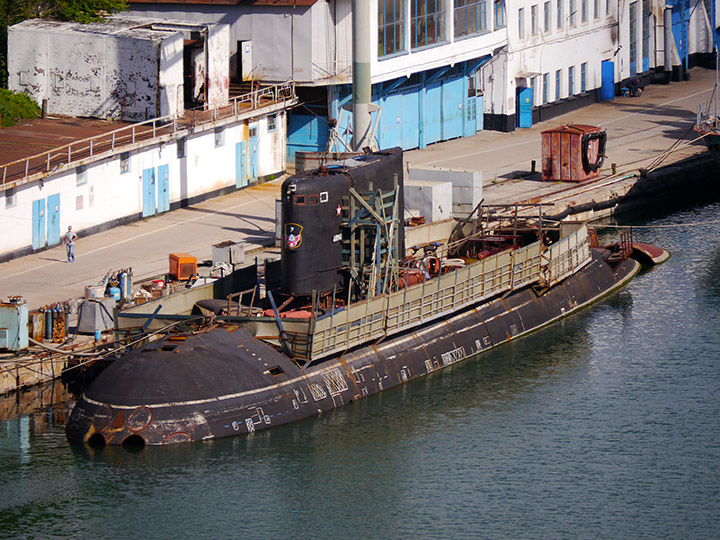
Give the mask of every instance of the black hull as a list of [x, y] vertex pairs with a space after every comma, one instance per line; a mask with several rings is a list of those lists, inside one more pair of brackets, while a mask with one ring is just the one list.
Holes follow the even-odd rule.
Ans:
[[632, 259], [625, 260], [614, 270], [594, 251], [592, 261], [576, 274], [539, 296], [530, 288], [518, 291], [378, 343], [368, 344], [303, 370], [277, 351], [241, 329], [231, 332], [221, 327], [192, 337], [177, 347], [168, 345], [167, 337], [143, 350], [130, 352], [105, 370], [76, 404], [66, 428], [68, 439], [109, 444], [135, 443], [154, 445], [201, 440], [244, 434], [311, 417], [435, 371], [544, 326], [583, 308], [623, 286], [638, 272], [640, 265]]

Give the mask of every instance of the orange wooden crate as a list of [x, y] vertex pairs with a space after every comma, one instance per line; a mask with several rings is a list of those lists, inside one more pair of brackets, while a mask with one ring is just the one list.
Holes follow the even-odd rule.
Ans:
[[186, 280], [197, 274], [197, 258], [186, 253], [171, 253], [169, 256], [169, 272], [176, 280]]

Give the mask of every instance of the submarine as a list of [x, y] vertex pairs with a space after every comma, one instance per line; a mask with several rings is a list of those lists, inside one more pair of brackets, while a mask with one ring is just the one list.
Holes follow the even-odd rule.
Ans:
[[[309, 418], [438, 371], [546, 326], [593, 304], [628, 283], [649, 259], [662, 260], [663, 249], [645, 244], [637, 246], [627, 232], [615, 244], [600, 246], [596, 235], [585, 223], [545, 221], [537, 212], [524, 216], [478, 206], [469, 218], [459, 221], [447, 241], [405, 247], [402, 151], [398, 148], [359, 155], [287, 178], [282, 185], [282, 249], [276, 272], [251, 266], [204, 287], [195, 288], [117, 313], [118, 327], [155, 329], [160, 338], [143, 340], [107, 367], [78, 399], [66, 424], [67, 439], [95, 445], [164, 445], [242, 435]], [[174, 302], [183, 309], [167, 311], [159, 306]]]

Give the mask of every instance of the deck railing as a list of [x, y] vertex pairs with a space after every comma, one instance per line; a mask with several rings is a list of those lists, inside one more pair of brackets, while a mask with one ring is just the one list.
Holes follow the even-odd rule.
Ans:
[[544, 286], [556, 283], [571, 275], [591, 260], [586, 226], [582, 227], [546, 250], [539, 241], [519, 249], [505, 251], [419, 284], [388, 295], [380, 296], [335, 312], [316, 321], [312, 339], [311, 358], [315, 360], [347, 349], [370, 340], [393, 335], [423, 323], [444, 317], [459, 310], [505, 293], [535, 283]]
[[120, 151], [125, 147], [145, 141], [150, 141], [160, 137], [173, 137], [179, 132], [199, 125], [237, 116], [245, 112], [255, 110], [280, 103], [284, 104], [295, 99], [295, 91], [293, 81], [263, 88], [230, 99], [228, 105], [206, 109], [187, 109], [182, 115], [174, 114], [131, 125], [109, 132], [56, 147], [48, 151], [0, 165], [0, 184], [25, 180], [67, 168], [82, 160]]

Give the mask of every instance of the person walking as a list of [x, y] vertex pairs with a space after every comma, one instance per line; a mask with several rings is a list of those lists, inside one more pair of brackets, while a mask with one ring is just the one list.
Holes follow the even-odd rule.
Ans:
[[63, 238], [63, 244], [66, 248], [67, 256], [67, 262], [70, 263], [75, 261], [74, 248], [74, 244], [78, 237], [76, 233], [72, 231], [72, 226], [68, 226], [68, 230], [65, 234]]

